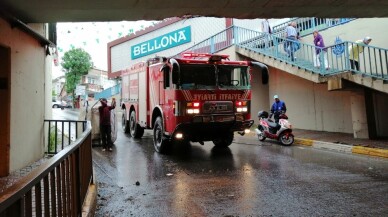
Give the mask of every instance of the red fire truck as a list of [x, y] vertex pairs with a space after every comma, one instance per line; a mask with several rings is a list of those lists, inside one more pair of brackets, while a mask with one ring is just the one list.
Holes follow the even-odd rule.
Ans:
[[122, 123], [123, 130], [135, 138], [142, 137], [145, 129], [153, 129], [153, 142], [156, 151], [163, 153], [170, 149], [171, 144], [180, 141], [198, 142], [203, 145], [205, 141], [212, 141], [215, 146], [227, 147], [232, 143], [235, 131], [243, 135], [248, 132], [254, 121], [250, 118], [250, 106], [251, 100], [250, 77], [251, 67], [257, 67], [262, 71], [263, 83], [268, 83], [268, 68], [262, 63], [250, 61], [229, 61], [227, 55], [189, 53], [185, 53], [179, 58], [154, 58], [134, 65], [130, 68], [122, 72], [122, 102], [121, 106], [123, 110]]

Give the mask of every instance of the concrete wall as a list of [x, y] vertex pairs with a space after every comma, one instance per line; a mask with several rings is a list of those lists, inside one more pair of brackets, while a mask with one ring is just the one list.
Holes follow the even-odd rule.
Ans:
[[287, 108], [287, 113], [291, 122], [295, 128], [304, 129], [324, 131], [335, 132], [353, 133], [353, 128], [351, 106], [351, 98], [353, 93], [349, 91], [327, 91], [327, 84], [317, 84], [282, 71], [275, 68], [270, 68], [269, 93], [270, 106], [273, 102], [273, 95], [278, 94], [281, 100], [285, 101]]
[[378, 92], [373, 93], [374, 104], [375, 122], [377, 123], [376, 125], [377, 135], [387, 138], [388, 136], [388, 117], [387, 113], [388, 109], [388, 95]]
[[[46, 94], [45, 83], [51, 83], [50, 78], [45, 77], [45, 73], [47, 62], [44, 48], [33, 38], [17, 28], [12, 28], [5, 20], [0, 19], [0, 43], [4, 46], [11, 48], [11, 101], [10, 152], [10, 172], [23, 167], [39, 159], [43, 156], [43, 125], [45, 106], [47, 103], [44, 96], [52, 94]], [[45, 28], [42, 24], [40, 28]]]

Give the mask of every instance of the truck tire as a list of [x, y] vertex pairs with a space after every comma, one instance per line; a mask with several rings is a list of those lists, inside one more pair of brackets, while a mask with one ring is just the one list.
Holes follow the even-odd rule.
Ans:
[[154, 124], [153, 133], [153, 142], [155, 150], [160, 153], [167, 153], [170, 143], [166, 137], [164, 135], [164, 127], [163, 122], [161, 116], [157, 117]]
[[213, 140], [214, 145], [217, 147], [227, 147], [231, 145], [233, 141], [234, 135], [234, 133], [233, 132], [229, 132], [221, 135], [225, 135], [224, 136]]
[[130, 135], [134, 138], [141, 138], [143, 136], [144, 132], [144, 128], [140, 127], [140, 126], [137, 122], [136, 117], [136, 113], [133, 109], [133, 111], [131, 111], [129, 121], [129, 129]]
[[126, 109], [123, 110], [122, 119], [122, 128], [124, 133], [129, 133], [129, 124], [126, 118], [126, 113], [127, 115]]

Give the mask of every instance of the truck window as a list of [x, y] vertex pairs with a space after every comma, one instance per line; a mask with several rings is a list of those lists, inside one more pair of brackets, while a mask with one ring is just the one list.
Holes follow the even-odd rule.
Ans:
[[222, 65], [218, 65], [217, 75], [218, 79], [218, 86], [221, 88], [243, 89], [245, 89], [250, 87], [249, 78], [248, 67], [246, 66], [242, 66]]
[[216, 78], [215, 74], [216, 69], [214, 65], [194, 65], [182, 64], [180, 67], [180, 87], [183, 89], [208, 89], [213, 88], [214, 90], [216, 83]]

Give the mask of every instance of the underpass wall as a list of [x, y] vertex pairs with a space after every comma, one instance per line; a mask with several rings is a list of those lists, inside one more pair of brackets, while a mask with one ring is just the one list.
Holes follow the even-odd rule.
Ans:
[[[327, 83], [317, 84], [282, 71], [278, 69], [270, 67], [269, 94], [269, 104], [272, 105], [273, 101], [273, 95], [278, 94], [280, 99], [286, 102], [287, 108], [287, 114], [294, 128], [312, 130], [349, 133], [353, 133], [353, 126], [351, 108], [351, 98], [353, 94], [351, 91], [328, 91]], [[258, 93], [254, 90], [253, 97], [257, 97]]]

